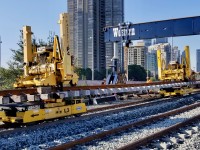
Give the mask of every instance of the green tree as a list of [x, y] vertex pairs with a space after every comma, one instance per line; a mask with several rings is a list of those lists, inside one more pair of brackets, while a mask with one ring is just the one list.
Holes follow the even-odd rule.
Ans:
[[96, 74], [95, 79], [98, 80], [103, 80], [106, 76], [106, 69], [101, 69], [100, 72], [96, 71]]
[[85, 71], [86, 78], [87, 80], [91, 80], [92, 78], [92, 70], [89, 68], [88, 67]]
[[129, 65], [128, 68], [128, 72], [129, 80], [142, 81], [146, 81], [147, 74], [144, 68], [139, 65]]
[[[84, 76], [86, 80], [91, 80], [92, 78], [92, 70], [89, 68], [84, 69], [82, 68], [75, 68], [75, 73], [77, 73], [79, 77], [79, 79], [83, 80], [83, 76]], [[94, 79], [97, 80], [103, 80], [105, 77], [106, 72], [105, 69], [103, 70], [100, 71], [102, 72], [98, 72], [96, 69], [94, 72]]]
[[82, 80], [86, 78], [86, 73], [85, 69], [81, 68], [75, 67], [74, 72], [78, 75], [80, 80]]
[[0, 71], [1, 83], [3, 83], [0, 87], [1, 91], [3, 89], [9, 89], [13, 88], [13, 84], [20, 75], [22, 75], [23, 71], [23, 46], [22, 33], [21, 31], [20, 39], [18, 43], [16, 44], [20, 47], [17, 50], [11, 49], [12, 53], [13, 53], [10, 61], [8, 63], [7, 61], [8, 67], [9, 68], [2, 68], [1, 66]]
[[[9, 68], [5, 68], [1, 67], [0, 70], [0, 77], [1, 83], [0, 90], [7, 89], [12, 89], [13, 87], [14, 82], [23, 74], [23, 65], [24, 61], [23, 56], [23, 33], [24, 32], [20, 31], [19, 42], [16, 44], [20, 47], [19, 48], [15, 50], [16, 49], [11, 49], [12, 54], [11, 59], [8, 63], [7, 61], [8, 67]], [[35, 39], [33, 39], [32, 43], [38, 46], [44, 45], [48, 45], [44, 42], [45, 41], [39, 40], [39, 44], [38, 45]]]

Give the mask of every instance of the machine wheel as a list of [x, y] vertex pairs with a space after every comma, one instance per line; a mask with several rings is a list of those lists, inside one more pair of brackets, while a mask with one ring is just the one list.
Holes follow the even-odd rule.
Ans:
[[79, 117], [83, 114], [74, 114], [75, 117]]
[[61, 82], [57, 84], [57, 89], [61, 91], [63, 91], [63, 83]]
[[73, 87], [77, 85], [76, 83], [74, 84], [72, 83], [72, 79], [69, 83], [71, 87]]

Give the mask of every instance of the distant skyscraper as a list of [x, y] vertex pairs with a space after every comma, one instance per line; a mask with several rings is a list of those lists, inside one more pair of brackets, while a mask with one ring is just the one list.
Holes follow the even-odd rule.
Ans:
[[113, 43], [104, 43], [104, 35], [103, 28], [106, 26], [111, 26], [116, 25], [124, 21], [124, 0], [68, 0], [67, 3], [68, 8], [68, 12], [70, 15], [70, 48], [75, 58], [75, 62], [76, 66], [84, 68], [89, 68], [94, 69], [99, 71], [106, 68], [106, 59], [109, 65], [113, 54]]
[[197, 49], [196, 52], [196, 71], [199, 72], [200, 72], [200, 49]]
[[[109, 26], [118, 25], [120, 23], [124, 22], [124, 0], [102, 0], [105, 1], [105, 26]], [[113, 43], [107, 43], [105, 44], [106, 52], [106, 68], [107, 68], [111, 65], [112, 65], [111, 59], [113, 58]], [[119, 60], [121, 57], [121, 45], [119, 42], [118, 47]]]
[[176, 45], [175, 47], [173, 47], [172, 60], [173, 61], [179, 62], [180, 64], [180, 51]]
[[148, 47], [148, 51], [155, 50], [156, 50], [160, 49], [162, 53], [165, 53], [165, 58], [167, 66], [171, 60], [171, 45], [168, 43], [162, 43], [164, 44], [159, 44], [153, 45]]
[[147, 52], [145, 60], [146, 64], [145, 62], [145, 69], [149, 71], [150, 71], [152, 76], [156, 77], [156, 76], [158, 73], [157, 58], [157, 51], [155, 50], [151, 50]]

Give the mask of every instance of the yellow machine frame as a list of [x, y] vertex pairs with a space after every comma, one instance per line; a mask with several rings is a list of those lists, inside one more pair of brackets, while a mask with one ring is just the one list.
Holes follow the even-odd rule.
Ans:
[[[20, 124], [29, 123], [47, 120], [57, 118], [64, 117], [72, 115], [78, 115], [86, 112], [87, 110], [84, 102], [82, 104], [80, 100], [71, 100], [72, 104], [66, 105], [66, 101], [65, 103], [62, 99], [58, 99], [54, 102], [51, 100], [50, 100], [44, 104], [44, 108], [43, 109], [39, 108], [39, 105], [34, 105], [27, 107], [21, 107], [20, 105], [16, 105], [16, 107], [14, 108], [18, 109], [17, 111], [13, 113], [14, 115], [11, 116], [6, 114], [6, 110], [0, 111], [0, 117], [2, 122], [7, 123], [18, 123]], [[13, 105], [4, 105], [3, 108], [7, 106], [9, 107]]]
[[[158, 76], [161, 81], [189, 81], [191, 78], [191, 72], [190, 61], [190, 57], [189, 46], [185, 46], [184, 53], [185, 51], [185, 56], [182, 57], [182, 60], [180, 65], [178, 62], [170, 62], [170, 63], [166, 68], [166, 63], [164, 58], [163, 58], [161, 50], [157, 50], [157, 54], [158, 72]], [[163, 96], [175, 96], [180, 95], [189, 94], [193, 91], [192, 90], [190, 87], [172, 87], [170, 88], [164, 88], [160, 89], [160, 95]]]
[[172, 63], [168, 65], [168, 67], [165, 65], [166, 63], [164, 59], [163, 58], [161, 50], [157, 50], [157, 54], [158, 72], [158, 76], [161, 81], [184, 81], [188, 79], [190, 79], [191, 75], [190, 59], [189, 46], [186, 46], [184, 50], [185, 51], [185, 55], [186, 56], [182, 57], [182, 61], [181, 64], [180, 64], [176, 62], [170, 62]]
[[69, 17], [67, 13], [62, 13], [64, 14], [60, 14], [60, 18], [59, 22], [60, 26], [60, 35], [61, 43], [60, 45], [58, 36], [55, 36], [54, 39], [53, 46], [45, 46], [37, 48], [32, 44], [31, 34], [32, 36], [31, 27], [29, 26], [25, 26], [23, 27], [24, 49], [24, 74], [18, 80], [14, 85], [14, 87], [18, 88], [23, 87], [46, 86], [57, 86], [70, 85], [72, 86], [77, 84], [78, 82], [78, 76], [75, 72], [74, 74], [74, 69], [73, 65], [72, 58], [69, 48]]
[[[22, 77], [14, 84], [14, 87], [20, 88], [21, 87], [49, 86], [58, 86], [62, 87], [64, 83], [64, 85], [76, 85], [78, 81], [78, 77], [74, 70], [72, 59], [69, 49], [69, 25], [68, 14], [64, 13], [60, 15], [59, 25], [60, 23], [60, 29], [61, 43], [60, 45], [58, 36], [55, 35], [53, 45], [36, 48], [32, 43], [31, 34], [32, 34], [30, 25], [23, 27], [24, 49], [24, 73]], [[45, 99], [40, 99], [36, 101], [16, 102], [5, 102], [5, 104], [0, 104], [0, 119], [5, 123], [11, 124], [20, 123], [29, 123], [51, 119], [69, 116], [70, 115], [79, 115], [87, 111], [85, 103], [82, 103], [81, 100], [69, 100], [66, 98], [60, 98], [59, 94], [53, 93], [48, 93], [51, 98]]]

